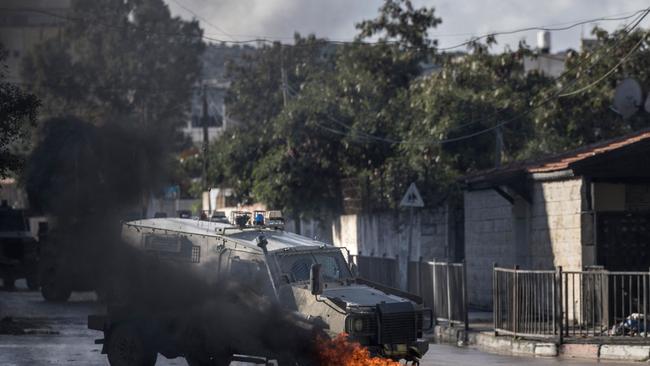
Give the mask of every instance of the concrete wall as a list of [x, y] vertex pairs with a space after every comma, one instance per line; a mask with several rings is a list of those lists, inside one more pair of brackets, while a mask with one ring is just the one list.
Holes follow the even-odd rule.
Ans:
[[468, 295], [470, 304], [481, 307], [489, 307], [492, 303], [492, 269], [495, 262], [504, 267], [510, 267], [515, 264], [516, 250], [514, 243], [513, 212], [511, 203], [493, 190], [482, 190], [478, 191], [466, 191], [464, 197], [465, 212], [465, 258], [467, 267], [468, 285]]
[[585, 193], [582, 178], [576, 178], [559, 181], [534, 182], [532, 188], [532, 202], [528, 202], [514, 193], [510, 193], [515, 202], [510, 202], [493, 190], [469, 191], [465, 193], [465, 254], [468, 278], [468, 293], [470, 304], [480, 307], [492, 307], [492, 267], [495, 262], [501, 267], [511, 267], [517, 264], [523, 269], [552, 269], [556, 266], [562, 266], [567, 270], [577, 270], [583, 267], [583, 233], [582, 215]]
[[397, 213], [393, 211], [371, 214], [363, 214], [343, 215], [334, 221], [333, 228], [333, 245], [347, 247], [351, 254], [357, 254], [361, 252], [363, 255], [376, 256], [399, 257], [400, 263], [399, 278], [403, 288], [406, 288], [406, 260], [409, 250], [409, 237], [411, 245], [411, 261], [417, 261], [421, 256], [425, 260], [439, 259], [444, 260], [452, 255], [453, 235], [448, 235], [450, 231], [450, 219], [446, 205], [433, 209], [416, 209], [411, 221], [407, 210]]

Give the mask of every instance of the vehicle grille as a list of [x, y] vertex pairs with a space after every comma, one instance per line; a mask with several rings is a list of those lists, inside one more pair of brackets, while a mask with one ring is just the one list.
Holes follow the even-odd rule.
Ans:
[[391, 304], [379, 305], [380, 315], [380, 342], [384, 344], [388, 344], [407, 343], [415, 341], [417, 337], [416, 318], [416, 313], [409, 303], [403, 304]]

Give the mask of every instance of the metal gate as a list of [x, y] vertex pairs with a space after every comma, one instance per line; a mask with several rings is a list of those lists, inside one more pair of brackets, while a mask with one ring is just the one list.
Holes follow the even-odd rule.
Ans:
[[647, 271], [650, 265], [650, 212], [606, 212], [604, 213], [597, 213], [596, 228], [597, 263], [602, 264], [607, 271]]

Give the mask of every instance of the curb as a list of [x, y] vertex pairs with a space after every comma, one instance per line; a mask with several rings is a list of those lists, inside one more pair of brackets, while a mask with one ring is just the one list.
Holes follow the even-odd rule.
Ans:
[[432, 342], [452, 344], [460, 346], [471, 346], [485, 352], [520, 356], [572, 358], [609, 361], [646, 362], [650, 360], [650, 345], [626, 344], [601, 344], [587, 343], [563, 344], [559, 346], [554, 342], [526, 340], [510, 336], [496, 336], [490, 331], [469, 331], [466, 336], [464, 328], [436, 326], [433, 331], [425, 336]]

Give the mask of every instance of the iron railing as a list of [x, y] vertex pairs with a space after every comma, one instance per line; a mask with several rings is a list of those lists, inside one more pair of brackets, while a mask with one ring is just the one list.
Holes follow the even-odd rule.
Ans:
[[611, 272], [600, 269], [582, 271], [567, 271], [563, 273], [562, 282], [564, 316], [562, 320], [565, 336], [588, 337], [636, 336], [647, 338], [648, 295], [650, 282], [650, 272]]
[[521, 270], [517, 267], [511, 269], [505, 268], [499, 268], [495, 266], [493, 273], [493, 317], [495, 333], [505, 334], [528, 337], [561, 337], [559, 320], [560, 308], [558, 285], [560, 276], [558, 271], [528, 270]]
[[460, 324], [467, 328], [468, 324], [467, 288], [466, 283], [466, 270], [464, 262], [459, 263], [443, 262], [439, 262], [435, 261], [428, 261], [410, 262], [409, 269], [412, 274], [409, 278], [409, 290], [417, 294], [423, 298], [425, 304], [433, 310], [435, 323], [444, 322], [450, 325]]
[[522, 270], [517, 267], [511, 268], [499, 268], [495, 265], [493, 273], [493, 308], [495, 333], [534, 338], [556, 337], [561, 344], [565, 338], [608, 337], [631, 336], [647, 340], [648, 295], [650, 291], [650, 272], [612, 272], [601, 269], [586, 269], [582, 271], [563, 271], [560, 266], [553, 270]]

